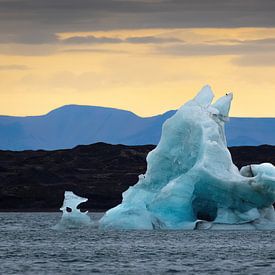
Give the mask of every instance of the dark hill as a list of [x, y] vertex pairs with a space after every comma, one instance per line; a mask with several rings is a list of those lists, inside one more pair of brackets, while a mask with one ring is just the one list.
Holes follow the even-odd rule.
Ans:
[[[93, 211], [105, 210], [114, 206], [121, 201], [121, 194], [131, 185], [137, 183], [138, 175], [145, 172], [146, 168], [146, 155], [155, 147], [154, 145], [136, 146], [114, 145], [102, 143], [91, 144], [93, 145], [78, 146], [73, 149], [50, 151], [22, 151], [18, 152], [10, 151], [0, 151], [0, 211], [53, 211], [58, 210], [62, 203], [63, 199], [63, 194], [65, 190], [70, 190], [81, 196], [88, 197], [90, 201], [82, 206]], [[234, 162], [239, 167], [248, 164], [255, 163], [270, 162], [275, 164], [275, 146], [264, 145], [256, 147], [234, 147], [230, 148]]]

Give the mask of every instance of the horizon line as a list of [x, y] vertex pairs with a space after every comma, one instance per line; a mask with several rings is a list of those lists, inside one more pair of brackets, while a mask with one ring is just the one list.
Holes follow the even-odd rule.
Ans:
[[[169, 112], [176, 111], [179, 109], [171, 109], [164, 112], [148, 116], [143, 116], [139, 115], [134, 112], [130, 110], [117, 108], [116, 107], [104, 106], [94, 105], [78, 104], [70, 103], [72, 104], [68, 104], [62, 105], [51, 110], [47, 112], [42, 114], [30, 115], [12, 115], [0, 114], [0, 117], [20, 118], [39, 117], [41, 117], [46, 116], [55, 111], [62, 108], [71, 106], [84, 107], [92, 107], [96, 108], [111, 109], [126, 112], [131, 113], [140, 118], [150, 118], [158, 116], [161, 116]], [[269, 119], [275, 119], [275, 116], [262, 116], [264, 117], [258, 116], [229, 116], [229, 118], [250, 118]]]

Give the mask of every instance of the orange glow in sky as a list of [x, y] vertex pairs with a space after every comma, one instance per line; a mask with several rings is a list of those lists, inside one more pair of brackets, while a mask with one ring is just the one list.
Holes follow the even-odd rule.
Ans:
[[170, 29], [149, 29], [61, 33], [56, 34], [61, 43], [49, 44], [0, 44], [0, 113], [4, 115], [17, 115], [22, 116], [43, 114], [53, 109], [66, 104], [94, 105], [112, 107], [130, 110], [141, 116], [149, 116], [177, 108], [196, 94], [201, 87], [206, 84], [211, 85], [217, 98], [230, 90], [235, 94], [230, 116], [269, 117], [275, 117], [275, 28], [212, 28]]

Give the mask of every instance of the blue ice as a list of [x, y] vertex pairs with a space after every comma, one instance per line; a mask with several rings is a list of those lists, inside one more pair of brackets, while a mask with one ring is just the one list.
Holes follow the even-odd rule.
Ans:
[[163, 125], [161, 139], [156, 148], [147, 155], [147, 170], [144, 175], [140, 175], [137, 184], [129, 188], [123, 195], [122, 203], [106, 212], [100, 221], [100, 228], [123, 229], [191, 229], [199, 228], [212, 229], [236, 228], [243, 229], [275, 229], [275, 213], [272, 205], [275, 200], [275, 167], [271, 164], [249, 165], [240, 170], [233, 164], [231, 156], [227, 146], [224, 130], [224, 124], [229, 120], [228, 116], [233, 95], [229, 93], [222, 97], [212, 104], [214, 96], [210, 86], [205, 86], [196, 97], [185, 104], [170, 118]]

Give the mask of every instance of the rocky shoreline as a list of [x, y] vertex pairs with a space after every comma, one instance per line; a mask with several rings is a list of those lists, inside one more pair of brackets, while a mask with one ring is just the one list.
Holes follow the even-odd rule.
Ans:
[[[156, 146], [152, 145], [136, 146], [114, 145], [102, 143], [96, 143], [91, 145], [84, 145], [78, 146], [72, 149], [49, 151], [37, 150], [39, 151], [0, 151], [0, 211], [5, 212], [53, 212], [58, 210], [62, 203], [64, 191], [69, 190], [81, 196], [87, 197], [90, 201], [83, 203], [81, 208], [96, 212], [104, 211], [116, 205], [121, 202], [121, 194], [130, 186], [135, 184], [138, 179], [138, 175], [146, 172], [146, 155]], [[275, 165], [275, 146], [267, 145], [254, 146], [233, 147], [229, 148], [232, 155], [233, 161], [239, 168], [247, 164], [269, 162]]]

